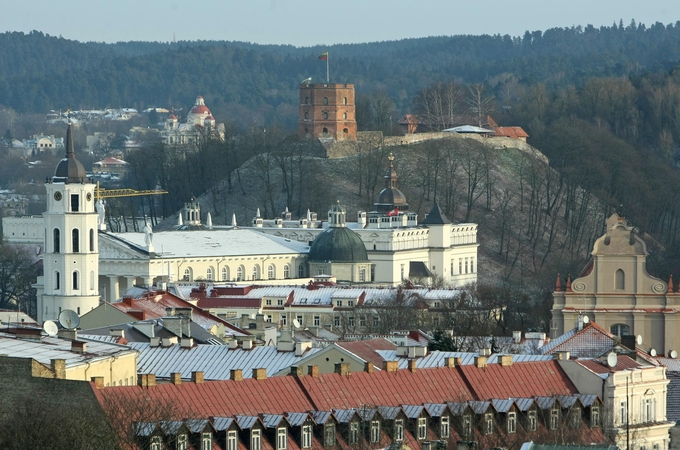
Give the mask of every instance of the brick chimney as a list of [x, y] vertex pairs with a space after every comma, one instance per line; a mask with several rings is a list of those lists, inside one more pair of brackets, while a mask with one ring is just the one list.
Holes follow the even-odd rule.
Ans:
[[297, 377], [303, 376], [303, 369], [301, 366], [297, 366], [295, 365], [290, 367], [290, 374], [294, 376], [299, 376]]
[[318, 378], [319, 376], [319, 367], [316, 365], [309, 365], [307, 366], [308, 370], [308, 375], [313, 376], [311, 377]]
[[474, 359], [475, 367], [485, 369], [487, 366], [487, 357], [485, 356], [476, 356]]
[[66, 379], [66, 367], [65, 369], [66, 359], [51, 359], [51, 369], [54, 374], [54, 378], [59, 379]]
[[194, 371], [196, 372], [192, 372], [192, 377], [191, 379], [193, 383], [198, 384], [203, 384], [204, 382], [204, 372], [202, 371]]
[[180, 385], [182, 381], [181, 380], [181, 373], [173, 372], [170, 376], [170, 380], [171, 384], [176, 385]]
[[343, 376], [349, 376], [351, 372], [350, 369], [350, 363], [335, 363], [335, 373], [339, 374]]
[[96, 377], [91, 377], [91, 383], [92, 381], [95, 385], [96, 389], [104, 389], [105, 385], [104, 381], [104, 377], [98, 376], [94, 376]]
[[87, 343], [81, 341], [73, 340], [71, 344], [71, 350], [72, 352], [81, 353], [86, 353], [87, 349]]
[[267, 379], [266, 368], [257, 368], [253, 369], [253, 378], [260, 381], [262, 380], [266, 380]]
[[445, 367], [452, 368], [454, 368], [456, 364], [455, 363], [455, 358], [451, 357], [446, 357], [444, 361], [445, 365]]
[[123, 296], [122, 300], [122, 304], [123, 303], [131, 307], [134, 307], [134, 297], [132, 296]]
[[374, 371], [374, 364], [370, 362], [366, 362], [364, 367], [364, 371], [368, 373], [373, 373]]
[[413, 373], [417, 372], [416, 361], [415, 359], [411, 359], [409, 360], [408, 361], [408, 369]]
[[501, 355], [500, 358], [500, 365], [503, 367], [509, 367], [513, 365], [513, 359], [512, 355]]
[[242, 370], [240, 369], [231, 369], [230, 374], [230, 379], [238, 382], [243, 381], [243, 377]]
[[397, 372], [398, 370], [398, 361], [384, 361], [383, 364], [383, 369], [387, 372]]
[[140, 374], [138, 378], [138, 385], [142, 387], [152, 387], [156, 386], [156, 379], [155, 374]]

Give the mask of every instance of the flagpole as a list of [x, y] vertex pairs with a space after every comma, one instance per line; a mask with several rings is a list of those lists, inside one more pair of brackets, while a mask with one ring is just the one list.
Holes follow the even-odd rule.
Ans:
[[330, 81], [329, 80], [329, 61], [328, 54], [326, 58], [327, 66], [327, 85]]

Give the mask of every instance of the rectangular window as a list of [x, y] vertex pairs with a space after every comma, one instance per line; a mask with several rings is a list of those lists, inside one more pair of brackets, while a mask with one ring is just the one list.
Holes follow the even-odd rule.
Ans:
[[458, 261], [459, 265], [458, 269], [458, 273], [460, 274], [464, 273], [462, 271], [462, 258], [459, 258]]
[[336, 315], [335, 317], [334, 315], [334, 325], [335, 327], [339, 327], [340, 325], [340, 317]]
[[304, 425], [302, 428], [302, 448], [311, 448], [312, 444], [312, 426], [310, 425]]
[[373, 319], [373, 324], [374, 326], [378, 326], [379, 324], [379, 316], [374, 316]]
[[348, 326], [353, 328], [354, 326], [355, 328], [355, 320], [354, 316], [350, 316], [348, 319]]
[[455, 260], [451, 259], [450, 266], [450, 272], [452, 276], [454, 273], [454, 261]]
[[237, 450], [238, 446], [237, 433], [236, 431], [228, 431], [227, 436], [227, 450]]
[[270, 299], [266, 299], [265, 302], [266, 306], [271, 306], [272, 304], [272, 300]]
[[404, 439], [404, 423], [403, 419], [398, 419], [396, 420], [395, 421], [395, 427], [394, 440], [398, 442], [402, 442]]
[[464, 417], [463, 415], [462, 426], [463, 436], [467, 438], [470, 438], [472, 434], [472, 423], [471, 416], [469, 415], [465, 415]]
[[251, 433], [251, 443], [250, 450], [261, 450], [261, 432], [258, 428], [258, 430], [252, 430]]
[[470, 257], [470, 273], [475, 273], [474, 264], [474, 257]]
[[187, 445], [187, 435], [185, 434], [181, 434], [177, 436], [177, 444], [176, 446], [177, 450], [187, 450], [188, 446]]
[[362, 327], [366, 326], [366, 316], [362, 316], [364, 315], [360, 316], [359, 317], [359, 323]]
[[280, 450], [285, 450], [287, 447], [287, 432], [286, 428], [278, 428], [277, 431], [277, 449]]
[[278, 299], [277, 302], [277, 306], [283, 306], [284, 302], [283, 299]]
[[527, 417], [527, 425], [528, 431], [536, 431], [537, 427], [537, 415], [536, 411], [529, 411]]
[[440, 328], [439, 327], [439, 319], [438, 317], [434, 317], [433, 320], [433, 327], [436, 329]]
[[591, 406], [591, 426], [592, 428], [601, 426], [600, 425], [600, 420], [599, 407], [595, 406]]
[[371, 427], [370, 431], [371, 439], [371, 443], [376, 443], [380, 442], [380, 422], [378, 421], [371, 421]]
[[493, 415], [490, 413], [486, 413], [484, 416], [484, 433], [488, 435], [493, 433]]
[[442, 416], [440, 420], [440, 438], [443, 439], [448, 439], [450, 436], [450, 421], [449, 416]]
[[621, 401], [620, 404], [619, 419], [620, 417], [620, 424], [626, 424], [627, 420], [627, 402], [625, 401]]
[[553, 409], [551, 410], [550, 419], [550, 429], [552, 430], [556, 430], [558, 429], [559, 421], [559, 410], [557, 409]]
[[71, 197], [71, 212], [79, 212], [79, 194], [71, 194], [70, 199]]
[[359, 440], [359, 424], [356, 422], [351, 422], [350, 424], [349, 443], [352, 444], [357, 444]]
[[516, 421], [517, 419], [516, 412], [509, 412], [507, 416], [507, 432], [510, 433], [516, 433]]
[[296, 319], [297, 319], [299, 326], [299, 327], [303, 327], [303, 316], [301, 315], [297, 315]]
[[465, 272], [466, 274], [469, 273], [468, 270], [468, 259], [470, 258], [466, 257], [465, 258]]
[[403, 264], [401, 264], [400, 271], [400, 279], [403, 280], [405, 279], [405, 265]]
[[342, 300], [338, 300], [336, 303], [337, 308], [338, 307], [342, 307], [343, 306], [343, 302]]
[[281, 316], [280, 314], [280, 318], [282, 326], [286, 326], [287, 324], [287, 316], [286, 314], [282, 314]]
[[324, 445], [327, 446], [331, 446], [335, 445], [335, 429], [334, 424], [327, 424], [324, 428]]
[[354, 305], [354, 301], [350, 300], [346, 303], [348, 303], [348, 307], [353, 307]]
[[425, 418], [418, 418], [417, 427], [417, 436], [419, 440], [423, 440], [426, 439], [427, 435], [427, 419]]
[[313, 321], [315, 327], [319, 327], [320, 325], [320, 316], [314, 316]]
[[150, 450], [162, 450], [162, 441], [160, 436], [152, 436], [151, 439], [150, 446]]
[[575, 429], [580, 428], [582, 417], [581, 409], [579, 408], [574, 408], [569, 412], [570, 416], [570, 424], [571, 428]]
[[212, 450], [213, 448], [212, 441], [212, 437], [211, 433], [202, 433], [201, 436], [201, 450]]
[[266, 315], [265, 317], [265, 321], [269, 323], [273, 322], [272, 321], [272, 315]]

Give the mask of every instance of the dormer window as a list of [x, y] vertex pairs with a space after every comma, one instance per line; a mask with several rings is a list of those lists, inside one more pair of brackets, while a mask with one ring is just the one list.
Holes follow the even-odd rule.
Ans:
[[187, 441], [188, 443], [187, 435], [185, 434], [179, 434], [177, 437], [176, 449], [179, 450], [187, 450], [188, 446]]
[[324, 446], [328, 447], [331, 446], [335, 445], [335, 428], [334, 424], [330, 423], [329, 423], [324, 426]]
[[349, 443], [352, 444], [357, 444], [359, 441], [359, 424], [356, 422], [351, 422], [350, 424]]
[[153, 436], [151, 437], [150, 446], [150, 450], [162, 450], [162, 441], [160, 436]]
[[302, 428], [302, 440], [301, 445], [302, 449], [311, 448], [312, 444], [312, 429], [311, 425], [304, 425]]
[[258, 429], [256, 429], [251, 431], [251, 443], [250, 450], [261, 450], [261, 431]]
[[507, 415], [507, 431], [509, 434], [516, 433], [516, 425], [517, 417], [516, 412], [509, 412]]
[[201, 436], [201, 450], [212, 450], [213, 448], [212, 441], [212, 437], [211, 433], [202, 433]]
[[404, 439], [404, 423], [403, 419], [397, 419], [396, 421], [395, 419], [394, 432], [394, 440], [398, 442], [402, 442]]
[[376, 443], [380, 442], [380, 422], [376, 420], [372, 421], [371, 420], [370, 431], [370, 435], [371, 443]]
[[287, 429], [282, 427], [277, 429], [277, 450], [286, 450], [287, 446]]
[[284, 302], [283, 303], [283, 299], [278, 299], [277, 301], [277, 305], [279, 306], [283, 306]]
[[237, 433], [236, 431], [228, 431], [227, 436], [227, 449], [225, 450], [237, 450], [238, 446]]
[[336, 303], [337, 308], [338, 307], [342, 307], [343, 306], [343, 302], [342, 300], [338, 300]]
[[598, 406], [593, 406], [591, 407], [591, 411], [590, 424], [591, 428], [599, 427], [600, 425], [600, 410]]
[[553, 430], [557, 430], [557, 429], [559, 425], [559, 410], [557, 409], [552, 409], [550, 412], [550, 429]]
[[417, 427], [417, 439], [422, 440], [426, 439], [427, 435], [427, 419], [425, 418], [418, 418]]
[[443, 439], [448, 439], [450, 436], [450, 421], [449, 416], [442, 416], [440, 419], [440, 438]]

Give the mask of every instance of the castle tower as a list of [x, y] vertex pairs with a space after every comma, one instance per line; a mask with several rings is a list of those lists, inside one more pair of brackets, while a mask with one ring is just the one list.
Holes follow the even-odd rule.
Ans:
[[54, 177], [46, 183], [47, 199], [47, 211], [43, 213], [46, 237], [43, 258], [44, 275], [36, 285], [38, 297], [38, 318], [40, 322], [57, 319], [60, 312], [65, 309], [70, 309], [81, 315], [99, 306], [98, 277], [98, 214], [95, 210], [95, 185], [87, 178], [84, 166], [75, 158], [72, 128], [69, 123], [66, 138], [66, 156], [57, 166]]
[[331, 138], [337, 141], [356, 141], [357, 129], [355, 111], [355, 93], [353, 84], [317, 84], [301, 83], [300, 88], [300, 100], [298, 133], [300, 137], [323, 138]]

